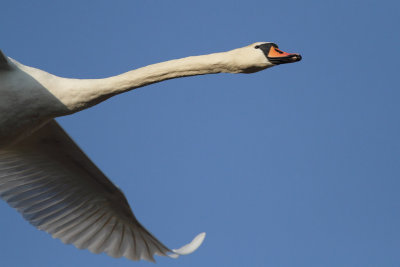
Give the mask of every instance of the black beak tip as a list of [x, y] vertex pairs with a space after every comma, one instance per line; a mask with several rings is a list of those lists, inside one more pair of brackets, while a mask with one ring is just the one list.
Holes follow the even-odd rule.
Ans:
[[294, 61], [297, 62], [302, 60], [302, 56], [300, 54], [296, 54], [294, 57]]

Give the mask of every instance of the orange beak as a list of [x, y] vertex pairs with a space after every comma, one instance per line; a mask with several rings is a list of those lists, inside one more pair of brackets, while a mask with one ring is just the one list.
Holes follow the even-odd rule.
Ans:
[[291, 63], [299, 61], [302, 59], [301, 55], [296, 53], [289, 53], [281, 51], [277, 46], [271, 45], [270, 49], [267, 56], [268, 60], [272, 63], [278, 65], [278, 64]]

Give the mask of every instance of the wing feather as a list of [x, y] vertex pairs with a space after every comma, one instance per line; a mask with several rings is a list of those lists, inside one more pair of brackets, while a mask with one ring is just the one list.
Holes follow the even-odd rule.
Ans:
[[67, 244], [71, 243], [81, 249], [87, 249], [94, 253], [100, 253], [104, 252], [113, 257], [125, 257], [132, 260], [144, 259], [154, 261], [153, 254], [164, 256], [173, 252], [160, 242], [139, 223], [132, 212], [124, 195], [89, 159], [55, 121], [51, 121], [26, 139], [17, 144], [0, 151], [0, 196], [12, 206], [22, 213], [23, 217], [39, 229], [47, 232]]
[[8, 61], [6, 56], [5, 56], [1, 50], [0, 51], [0, 70], [3, 69], [3, 70], [7, 70], [11, 68]]

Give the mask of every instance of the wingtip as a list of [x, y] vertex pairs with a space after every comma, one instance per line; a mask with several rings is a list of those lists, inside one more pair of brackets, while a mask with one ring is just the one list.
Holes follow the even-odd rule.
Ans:
[[192, 253], [199, 248], [199, 247], [203, 242], [207, 233], [203, 232], [199, 234], [191, 241], [191, 242], [185, 245], [178, 249], [172, 249], [172, 252], [174, 253], [167, 255], [172, 258], [177, 258], [181, 255], [186, 255]]

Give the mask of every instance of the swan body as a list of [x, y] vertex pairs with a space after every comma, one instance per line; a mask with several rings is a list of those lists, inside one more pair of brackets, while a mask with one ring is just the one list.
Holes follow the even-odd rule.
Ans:
[[154, 83], [170, 79], [188, 76], [218, 73], [253, 73], [280, 64], [301, 61], [301, 55], [282, 52], [274, 43], [264, 43], [260, 42], [229, 51], [200, 56], [195, 56], [158, 63], [134, 70], [112, 77], [101, 79], [69, 79], [55, 76], [42, 70], [24, 65], [11, 58], [7, 57], [0, 51], [0, 196], [23, 215], [30, 223], [67, 243], [71, 243], [80, 248], [84, 248], [96, 253], [104, 252], [114, 257], [126, 257], [133, 260], [145, 259], [153, 261], [153, 254], [174, 257], [191, 253], [199, 247], [204, 239], [206, 233], [201, 233], [188, 244], [179, 249], [171, 250], [159, 241], [138, 222], [122, 192], [98, 169], [56, 122], [54, 118], [74, 113], [97, 104], [115, 95]]

